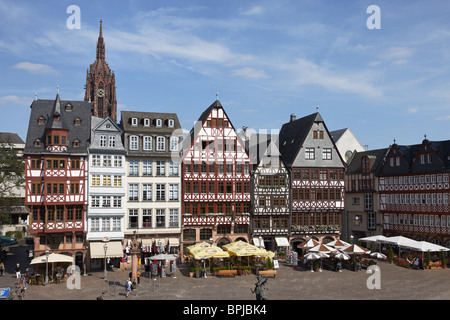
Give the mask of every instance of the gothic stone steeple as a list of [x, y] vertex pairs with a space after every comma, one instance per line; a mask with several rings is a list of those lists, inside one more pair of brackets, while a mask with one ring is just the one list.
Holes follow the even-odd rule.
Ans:
[[100, 28], [96, 51], [96, 59], [87, 71], [86, 77], [85, 94], [84, 100], [92, 102], [93, 108], [93, 115], [102, 118], [110, 117], [115, 121], [117, 121], [117, 105], [115, 81], [115, 74], [111, 70], [105, 58], [105, 46], [102, 29], [102, 20], [100, 20]]

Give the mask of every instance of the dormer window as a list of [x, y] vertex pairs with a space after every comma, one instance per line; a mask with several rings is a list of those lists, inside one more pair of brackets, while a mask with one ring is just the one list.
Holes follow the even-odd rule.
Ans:
[[138, 118], [132, 118], [131, 121], [131, 125], [134, 126], [138, 126]]
[[173, 128], [174, 126], [174, 120], [173, 119], [169, 119], [168, 122], [168, 124], [169, 128]]
[[45, 124], [45, 118], [42, 116], [41, 115], [38, 119], [38, 124], [41, 125]]
[[74, 125], [76, 126], [80, 126], [81, 124], [81, 119], [77, 117], [74, 121]]
[[144, 121], [144, 126], [146, 127], [150, 127], [150, 119], [149, 118], [145, 118]]
[[40, 139], [38, 137], [34, 142], [34, 146], [38, 147], [41, 146], [42, 143]]
[[77, 139], [76, 138], [73, 142], [73, 146], [75, 147], [79, 147], [80, 145], [80, 141]]
[[162, 119], [156, 119], [156, 127], [160, 128], [161, 126], [162, 128]]
[[65, 108], [66, 111], [72, 111], [73, 108], [71, 104], [70, 103], [66, 105]]

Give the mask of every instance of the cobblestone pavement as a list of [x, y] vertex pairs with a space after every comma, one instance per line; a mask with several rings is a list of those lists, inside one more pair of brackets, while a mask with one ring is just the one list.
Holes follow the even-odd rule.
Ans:
[[[325, 270], [318, 272], [293, 268], [281, 261], [277, 276], [273, 278], [268, 278], [265, 292], [268, 300], [347, 300], [351, 299], [366, 300], [445, 300], [450, 299], [450, 270], [410, 270], [384, 262], [378, 262], [379, 270], [380, 289], [371, 289], [367, 287], [368, 278], [373, 276], [364, 270], [357, 272], [346, 270], [339, 272]], [[251, 290], [255, 288], [256, 279], [254, 275], [226, 277], [190, 278], [185, 266], [178, 266], [175, 278], [167, 277], [156, 280], [149, 279], [144, 272], [139, 287], [132, 295], [126, 298], [124, 284], [129, 274], [129, 270], [124, 271], [117, 269], [108, 272], [108, 279], [112, 284], [108, 289], [102, 272], [93, 272], [86, 276], [81, 276], [80, 289], [69, 289], [65, 283], [56, 284], [50, 283], [48, 287], [40, 285], [28, 286], [25, 293], [25, 300], [95, 300], [104, 290], [106, 294], [104, 300], [228, 300], [232, 301], [255, 300], [255, 296]], [[10, 247], [6, 263], [6, 273], [0, 279], [0, 287], [14, 286], [16, 281], [13, 269], [17, 261], [24, 268], [28, 265], [25, 256], [26, 245], [19, 245]]]

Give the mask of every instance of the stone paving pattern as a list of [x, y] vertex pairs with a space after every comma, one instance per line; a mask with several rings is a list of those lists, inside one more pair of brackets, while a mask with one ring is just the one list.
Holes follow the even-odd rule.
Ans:
[[[265, 286], [265, 292], [268, 300], [347, 300], [351, 299], [366, 300], [445, 300], [450, 299], [450, 269], [426, 270], [417, 270], [407, 269], [382, 261], [377, 263], [380, 268], [380, 289], [367, 289], [367, 280], [371, 275], [364, 270], [356, 272], [345, 270], [338, 272], [327, 270], [320, 272], [312, 272], [300, 268], [295, 269], [281, 261], [276, 278], [269, 278]], [[250, 291], [255, 288], [256, 275], [225, 277], [190, 278], [186, 267], [178, 266], [175, 278], [167, 277], [156, 280], [149, 279], [141, 268], [142, 275], [138, 290], [128, 297], [125, 296], [125, 282], [130, 271], [117, 269], [108, 272], [108, 280], [116, 284], [115, 289], [111, 286], [110, 292], [105, 295], [105, 300], [210, 300], [255, 301], [255, 295]], [[86, 276], [81, 276], [81, 289], [68, 289], [66, 283], [55, 284], [50, 283], [48, 287], [40, 285], [29, 285], [25, 293], [25, 300], [95, 300], [102, 292], [107, 290], [106, 282], [103, 278], [103, 272], [93, 272]], [[24, 268], [27, 264], [25, 252], [27, 245], [20, 244], [9, 248], [9, 252], [6, 262], [6, 273], [0, 279], [0, 287], [14, 286], [16, 282], [14, 270], [15, 264], [19, 263]]]

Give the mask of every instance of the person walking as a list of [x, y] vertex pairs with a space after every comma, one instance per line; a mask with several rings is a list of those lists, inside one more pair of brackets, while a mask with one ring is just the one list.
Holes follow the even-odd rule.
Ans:
[[16, 265], [15, 271], [16, 273], [16, 277], [18, 280], [21, 276], [20, 267], [18, 262]]
[[131, 291], [132, 285], [130, 278], [127, 279], [129, 280], [127, 280], [125, 285], [126, 291], [126, 297], [128, 297]]
[[3, 262], [0, 262], [0, 277], [3, 277], [3, 272], [5, 271], [5, 267]]
[[137, 286], [139, 286], [140, 282], [140, 273], [138, 270], [136, 275], [137, 279]]

